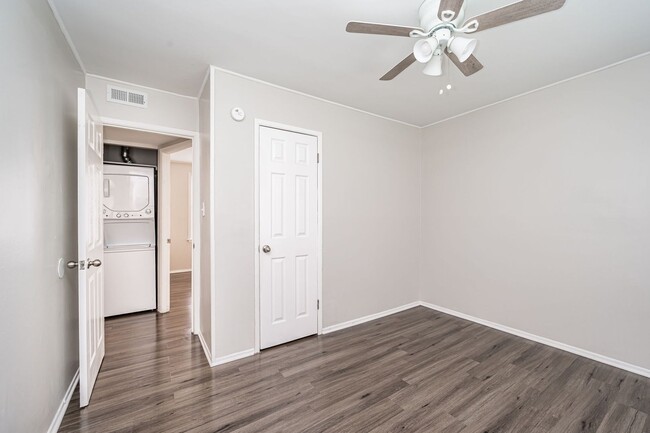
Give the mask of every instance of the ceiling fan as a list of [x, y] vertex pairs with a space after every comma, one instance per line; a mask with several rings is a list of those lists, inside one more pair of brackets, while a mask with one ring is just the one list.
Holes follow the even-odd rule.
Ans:
[[471, 34], [562, 8], [566, 0], [524, 0], [499, 8], [464, 21], [465, 7], [465, 0], [425, 0], [419, 8], [420, 27], [392, 25], [353, 21], [347, 23], [346, 32], [407, 37], [418, 39], [414, 46], [413, 52], [379, 79], [384, 81], [393, 79], [416, 61], [426, 64], [423, 70], [424, 75], [442, 76], [442, 54], [447, 55], [466, 77], [480, 71], [484, 66], [472, 55], [478, 41], [458, 35]]

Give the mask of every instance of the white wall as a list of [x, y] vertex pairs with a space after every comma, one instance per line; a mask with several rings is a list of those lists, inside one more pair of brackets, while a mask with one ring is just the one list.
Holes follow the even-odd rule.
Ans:
[[425, 301], [650, 369], [650, 145], [650, 55], [436, 125], [425, 130], [423, 151], [422, 224], [423, 262], [421, 297]]
[[[171, 272], [186, 271], [191, 269], [192, 253], [192, 245], [190, 237], [190, 193], [192, 168], [191, 163], [179, 162], [172, 161], [170, 165], [171, 166], [170, 187], [170, 212], [171, 216], [170, 233], [171, 244], [170, 247], [170, 268]], [[193, 150], [189, 148], [190, 152]]]
[[0, 192], [4, 210], [0, 219], [3, 228], [0, 232], [0, 408], [0, 432], [43, 432], [47, 430], [78, 367], [77, 291], [76, 271], [67, 271], [63, 279], [57, 278], [57, 262], [59, 258], [76, 259], [76, 123], [77, 87], [83, 87], [84, 78], [46, 2], [39, 0], [5, 0], [0, 5], [0, 51], [3, 61], [0, 76], [3, 83], [0, 119], [2, 157], [0, 161]]
[[211, 269], [212, 265], [211, 246], [211, 212], [210, 208], [212, 190], [210, 173], [211, 169], [211, 139], [212, 135], [211, 124], [211, 80], [208, 80], [199, 98], [200, 166], [200, 192], [199, 205], [204, 211], [200, 218], [200, 233], [193, 235], [200, 238], [200, 280], [199, 333], [208, 350], [212, 352], [212, 298], [212, 284]]
[[[198, 111], [197, 98], [188, 97], [158, 90], [98, 77], [91, 75], [86, 75], [86, 87], [90, 92], [101, 116], [103, 117], [141, 123], [154, 126], [159, 126], [190, 131], [198, 131]], [[143, 108], [110, 102], [106, 101], [107, 84], [138, 90], [148, 94], [148, 108]]]
[[[420, 130], [214, 69], [214, 140], [215, 258], [215, 355], [218, 357], [254, 348], [254, 261], [255, 255], [254, 220], [254, 119], [258, 118], [323, 132], [323, 319], [325, 327], [416, 301], [418, 295], [419, 187]], [[247, 115], [243, 122], [234, 122], [230, 116], [231, 109], [236, 106], [244, 109]]]

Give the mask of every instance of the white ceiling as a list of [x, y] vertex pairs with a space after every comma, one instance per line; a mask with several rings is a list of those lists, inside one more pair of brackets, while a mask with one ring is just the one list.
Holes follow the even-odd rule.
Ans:
[[[424, 77], [418, 63], [391, 82], [379, 82], [379, 78], [411, 51], [413, 41], [406, 38], [351, 34], [344, 31], [347, 20], [358, 20], [417, 26], [417, 10], [422, 0], [250, 0], [246, 1], [184, 0], [52, 0], [88, 72], [112, 78], [193, 96], [197, 95], [209, 64], [381, 115], [421, 126], [650, 51], [650, 27], [646, 22], [650, 14], [650, 0], [569, 0], [561, 10], [476, 34], [479, 44], [475, 54], [486, 68], [467, 79], [452, 67], [444, 77]], [[508, 4], [510, 0], [466, 0], [468, 17]], [[454, 86], [453, 92], [439, 97], [438, 90], [449, 82]]]

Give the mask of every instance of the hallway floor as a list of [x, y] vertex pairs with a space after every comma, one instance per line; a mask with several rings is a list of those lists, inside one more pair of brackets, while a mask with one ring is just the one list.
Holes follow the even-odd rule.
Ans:
[[367, 432], [488, 433], [579, 433], [648, 433], [650, 429], [650, 380], [618, 369], [422, 307], [415, 308], [325, 336], [307, 338], [263, 351], [258, 355], [210, 369], [197, 337], [190, 336], [189, 278], [188, 274], [173, 276], [171, 312], [167, 314], [145, 313], [106, 320], [106, 356], [89, 407], [79, 411], [77, 393], [69, 407], [60, 430], [64, 432], [247, 432], [284, 433], [313, 432], [350, 433]]

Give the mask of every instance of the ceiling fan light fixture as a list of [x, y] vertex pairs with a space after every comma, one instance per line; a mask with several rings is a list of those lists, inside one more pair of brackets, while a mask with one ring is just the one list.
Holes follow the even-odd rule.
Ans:
[[432, 38], [422, 39], [417, 41], [414, 46], [413, 53], [417, 61], [422, 63], [426, 63], [430, 61], [439, 45], [438, 40], [434, 37], [430, 37]]
[[465, 62], [473, 53], [477, 45], [477, 40], [461, 37], [454, 37], [450, 39], [448, 46], [449, 51], [456, 55], [461, 63]]
[[423, 70], [423, 74], [431, 76], [442, 76], [442, 56], [438, 53], [435, 54], [437, 55], [433, 55], [429, 62], [426, 65]]

